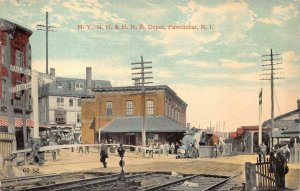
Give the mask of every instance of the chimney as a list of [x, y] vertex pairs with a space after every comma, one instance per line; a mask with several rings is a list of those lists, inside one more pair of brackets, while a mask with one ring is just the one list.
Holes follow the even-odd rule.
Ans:
[[87, 89], [91, 90], [92, 86], [92, 68], [90, 67], [86, 67], [86, 89]]
[[54, 77], [55, 77], [55, 68], [50, 68], [50, 75]]

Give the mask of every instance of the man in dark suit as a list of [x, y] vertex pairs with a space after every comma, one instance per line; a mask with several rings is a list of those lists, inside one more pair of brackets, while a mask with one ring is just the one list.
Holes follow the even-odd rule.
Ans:
[[106, 167], [107, 169], [107, 165], [106, 158], [108, 158], [108, 150], [107, 146], [103, 143], [101, 143], [100, 152], [100, 162], [102, 162], [105, 169]]

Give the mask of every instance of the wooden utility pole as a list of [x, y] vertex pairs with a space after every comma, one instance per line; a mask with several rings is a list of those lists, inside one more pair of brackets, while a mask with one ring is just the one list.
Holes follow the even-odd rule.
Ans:
[[145, 76], [145, 74], [152, 74], [152, 71], [144, 71], [153, 67], [151, 66], [145, 66], [145, 64], [152, 64], [152, 61], [147, 61], [147, 62], [143, 60], [143, 56], [141, 56], [141, 62], [131, 63], [131, 65], [141, 65], [138, 67], [133, 67], [132, 70], [138, 70], [140, 71], [136, 73], [132, 73], [132, 75], [137, 75], [140, 77], [133, 77], [132, 80], [134, 80], [136, 85], [140, 86], [141, 88], [141, 102], [142, 120], [142, 144], [144, 148], [146, 145], [146, 137], [145, 118], [145, 114], [146, 116], [145, 107], [145, 84], [149, 84], [154, 82], [148, 82], [144, 81], [147, 79], [151, 79], [154, 77], [149, 76]]
[[274, 61], [281, 60], [283, 59], [281, 58], [274, 58], [274, 56], [277, 56], [281, 54], [273, 54], [272, 48], [271, 50], [271, 54], [269, 55], [262, 55], [262, 57], [270, 57], [270, 59], [261, 60], [264, 62], [269, 61], [270, 61], [270, 64], [264, 64], [261, 66], [265, 67], [261, 70], [266, 71], [270, 71], [270, 73], [264, 73], [260, 75], [266, 75], [270, 77], [259, 79], [262, 80], [270, 80], [271, 84], [271, 114], [270, 131], [270, 151], [273, 146], [273, 143], [272, 132], [274, 129], [274, 80], [277, 79], [285, 79], [282, 77], [274, 77], [274, 75], [278, 74], [282, 74], [280, 73], [274, 73], [274, 70], [280, 70], [283, 68], [277, 68], [273, 66], [275, 65], [279, 65], [283, 63], [274, 63]]
[[48, 32], [55, 32], [57, 31], [51, 29], [53, 28], [57, 28], [54, 26], [49, 26], [48, 23], [48, 12], [46, 12], [46, 25], [38, 24], [37, 27], [41, 27], [36, 30], [38, 30], [45, 31], [46, 33], [46, 74], [48, 74]]

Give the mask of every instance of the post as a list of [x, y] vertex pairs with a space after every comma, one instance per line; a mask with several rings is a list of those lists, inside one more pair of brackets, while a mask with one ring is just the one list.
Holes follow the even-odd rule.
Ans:
[[258, 122], [259, 128], [259, 138], [258, 140], [260, 146], [262, 143], [262, 123], [261, 125], [262, 121], [261, 123], [262, 119], [262, 88], [259, 94], [259, 124]]
[[32, 77], [31, 75], [32, 81], [31, 80], [32, 85], [31, 90], [31, 94], [33, 102], [33, 118], [34, 122], [33, 137], [35, 139], [39, 139], [39, 116], [38, 99], [38, 75], [37, 71], [33, 70], [32, 73]]
[[246, 191], [248, 191], [255, 190], [256, 188], [256, 165], [249, 162], [246, 162], [245, 165], [245, 173], [246, 187]]
[[271, 48], [271, 56], [270, 54], [271, 58], [271, 81], [270, 79], [271, 83], [271, 130], [270, 139], [271, 139], [269, 147], [270, 147], [270, 152], [273, 147], [273, 140], [272, 136], [273, 138], [272, 132], [274, 128], [273, 129], [274, 119], [274, 72], [273, 57], [273, 53]]
[[48, 28], [49, 30], [48, 21], [48, 12], [46, 12], [46, 74], [48, 74]]
[[[141, 101], [142, 107], [142, 143], [143, 147], [146, 147], [146, 139], [145, 122], [145, 89], [144, 85], [145, 81], [144, 76], [144, 65], [143, 58], [141, 55], [141, 72], [142, 88], [142, 97]], [[145, 155], [145, 151], [144, 149], [144, 153]]]
[[22, 97], [21, 96], [22, 102], [22, 113], [23, 129], [23, 137], [24, 145], [24, 149], [27, 148], [28, 145], [27, 144], [28, 140], [27, 142], [27, 131], [26, 116], [26, 92], [27, 91], [23, 90], [23, 95], [21, 95]]

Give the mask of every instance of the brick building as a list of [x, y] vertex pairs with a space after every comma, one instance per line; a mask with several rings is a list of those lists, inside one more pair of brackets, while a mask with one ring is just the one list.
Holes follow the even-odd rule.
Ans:
[[[30, 78], [19, 73], [13, 72], [10, 70], [10, 66], [17, 66], [31, 70], [31, 48], [30, 44], [29, 39], [32, 34], [30, 30], [17, 24], [11, 22], [0, 18], [0, 77], [1, 81], [0, 86], [0, 131], [4, 132], [15, 133], [16, 131], [17, 137], [17, 145], [23, 145], [23, 136], [22, 131], [23, 121], [27, 120], [27, 126], [33, 122], [29, 119], [31, 111], [32, 111], [30, 97], [30, 91], [11, 93], [8, 92], [9, 88], [15, 86], [19, 84], [28, 82]], [[22, 121], [22, 116], [27, 116], [25, 117]], [[23, 96], [24, 101], [25, 102], [21, 101]]]
[[[142, 144], [141, 132], [142, 124], [142, 104], [141, 87], [135, 86], [130, 87], [117, 87], [92, 89], [96, 93], [95, 97], [86, 99], [82, 101], [82, 143], [91, 143], [98, 142], [100, 138], [102, 142], [110, 139], [115, 142], [121, 142], [125, 144], [140, 145]], [[186, 111], [187, 105], [181, 98], [177, 96], [175, 92], [167, 86], [146, 86], [145, 103], [145, 111], [146, 117], [145, 124], [147, 143], [165, 142], [166, 141], [171, 142], [178, 141], [182, 138], [185, 131], [186, 117]]]

